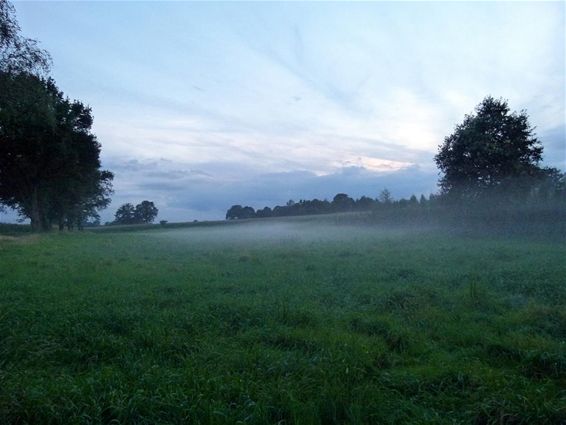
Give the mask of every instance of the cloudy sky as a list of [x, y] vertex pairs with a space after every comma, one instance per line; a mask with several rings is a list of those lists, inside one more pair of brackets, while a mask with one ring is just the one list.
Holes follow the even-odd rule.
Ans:
[[38, 39], [54, 60], [52, 74], [62, 91], [93, 106], [95, 131], [103, 147], [103, 165], [115, 173], [115, 196], [103, 219], [109, 220], [120, 203], [154, 200], [160, 210], [160, 218], [175, 221], [222, 218], [228, 206], [237, 203], [260, 207], [306, 198], [330, 198], [338, 192], [375, 197], [386, 186], [397, 197], [436, 191], [437, 172], [432, 158], [444, 137], [487, 95], [508, 99], [512, 110], [526, 109], [545, 148], [545, 163], [565, 169], [565, 3], [417, 2], [308, 3], [134, 2], [25, 2], [15, 3], [23, 34]]

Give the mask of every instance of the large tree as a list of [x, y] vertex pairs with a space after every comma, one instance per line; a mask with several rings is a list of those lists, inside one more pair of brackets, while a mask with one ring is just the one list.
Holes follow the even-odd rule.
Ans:
[[80, 102], [67, 100], [51, 80], [26, 73], [13, 74], [0, 72], [0, 202], [18, 210], [22, 216], [29, 218], [34, 230], [48, 230], [53, 223], [81, 226], [88, 217], [96, 217], [96, 210], [105, 207], [109, 201], [108, 196], [111, 192], [112, 173], [100, 169], [100, 145], [91, 130], [92, 120], [91, 110]]
[[30, 219], [33, 230], [48, 230], [55, 221], [62, 227], [66, 224], [70, 227], [76, 225], [80, 227], [88, 218], [97, 218], [97, 209], [104, 208], [109, 202], [108, 196], [111, 192], [112, 173], [100, 169], [100, 145], [90, 130], [93, 122], [91, 110], [80, 102], [67, 100], [56, 86], [53, 80], [45, 77], [49, 69], [50, 59], [48, 53], [38, 48], [36, 41], [22, 37], [16, 20], [13, 6], [5, 0], [0, 0], [0, 202], [18, 210], [21, 215]]
[[476, 198], [483, 195], [497, 193], [499, 196], [520, 190], [528, 189], [531, 184], [549, 172], [539, 167], [542, 156], [543, 148], [534, 133], [534, 128], [530, 125], [526, 111], [510, 112], [507, 101], [487, 96], [476, 108], [474, 112], [466, 116], [463, 122], [456, 126], [456, 130], [443, 141], [435, 160], [442, 174], [440, 185], [442, 193], [450, 197], [463, 198]]

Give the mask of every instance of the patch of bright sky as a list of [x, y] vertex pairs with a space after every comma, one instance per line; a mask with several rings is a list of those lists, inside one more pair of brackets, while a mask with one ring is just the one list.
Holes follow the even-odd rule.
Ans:
[[[53, 76], [62, 90], [71, 97], [81, 99], [94, 107], [95, 131], [103, 146], [103, 161], [115, 171], [116, 199], [133, 200], [139, 174], [129, 174], [128, 161], [158, 165], [175, 180], [175, 170], [188, 169], [216, 182], [242, 182], [269, 173], [296, 173], [310, 177], [335, 174], [350, 166], [369, 171], [368, 178], [412, 168], [434, 172], [433, 156], [444, 137], [488, 94], [508, 99], [513, 110], [527, 109], [542, 141], [548, 132], [547, 163], [564, 168], [565, 84], [565, 3], [416, 2], [331, 3], [115, 2], [15, 2], [24, 35], [38, 39], [54, 58]], [[194, 200], [187, 209], [205, 208], [191, 191], [179, 189], [175, 196]], [[144, 180], [148, 198], [159, 196], [159, 183]], [[326, 197], [340, 188], [322, 188], [319, 197]], [[261, 200], [279, 202], [275, 195]], [[430, 190], [434, 190], [434, 179], [429, 179]]]

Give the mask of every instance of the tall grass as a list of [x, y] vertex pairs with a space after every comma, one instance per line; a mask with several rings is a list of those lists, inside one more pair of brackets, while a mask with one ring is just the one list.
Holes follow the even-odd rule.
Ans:
[[566, 420], [566, 286], [566, 248], [563, 241], [462, 235], [425, 228], [337, 225], [331, 221], [284, 219], [234, 225], [119, 232], [44, 235], [37, 239], [0, 240], [0, 423], [138, 423], [267, 424], [390, 423], [563, 424]]

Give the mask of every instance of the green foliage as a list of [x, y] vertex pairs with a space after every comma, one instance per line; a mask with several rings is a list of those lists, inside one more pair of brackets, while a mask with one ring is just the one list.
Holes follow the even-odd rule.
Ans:
[[0, 423], [275, 423], [316, 424], [343, 423], [467, 423], [560, 424], [566, 420], [566, 354], [563, 343], [566, 328], [565, 249], [563, 241], [455, 234], [391, 226], [332, 225], [332, 216], [312, 217], [174, 228], [175, 224], [132, 232], [94, 232], [0, 239]]

